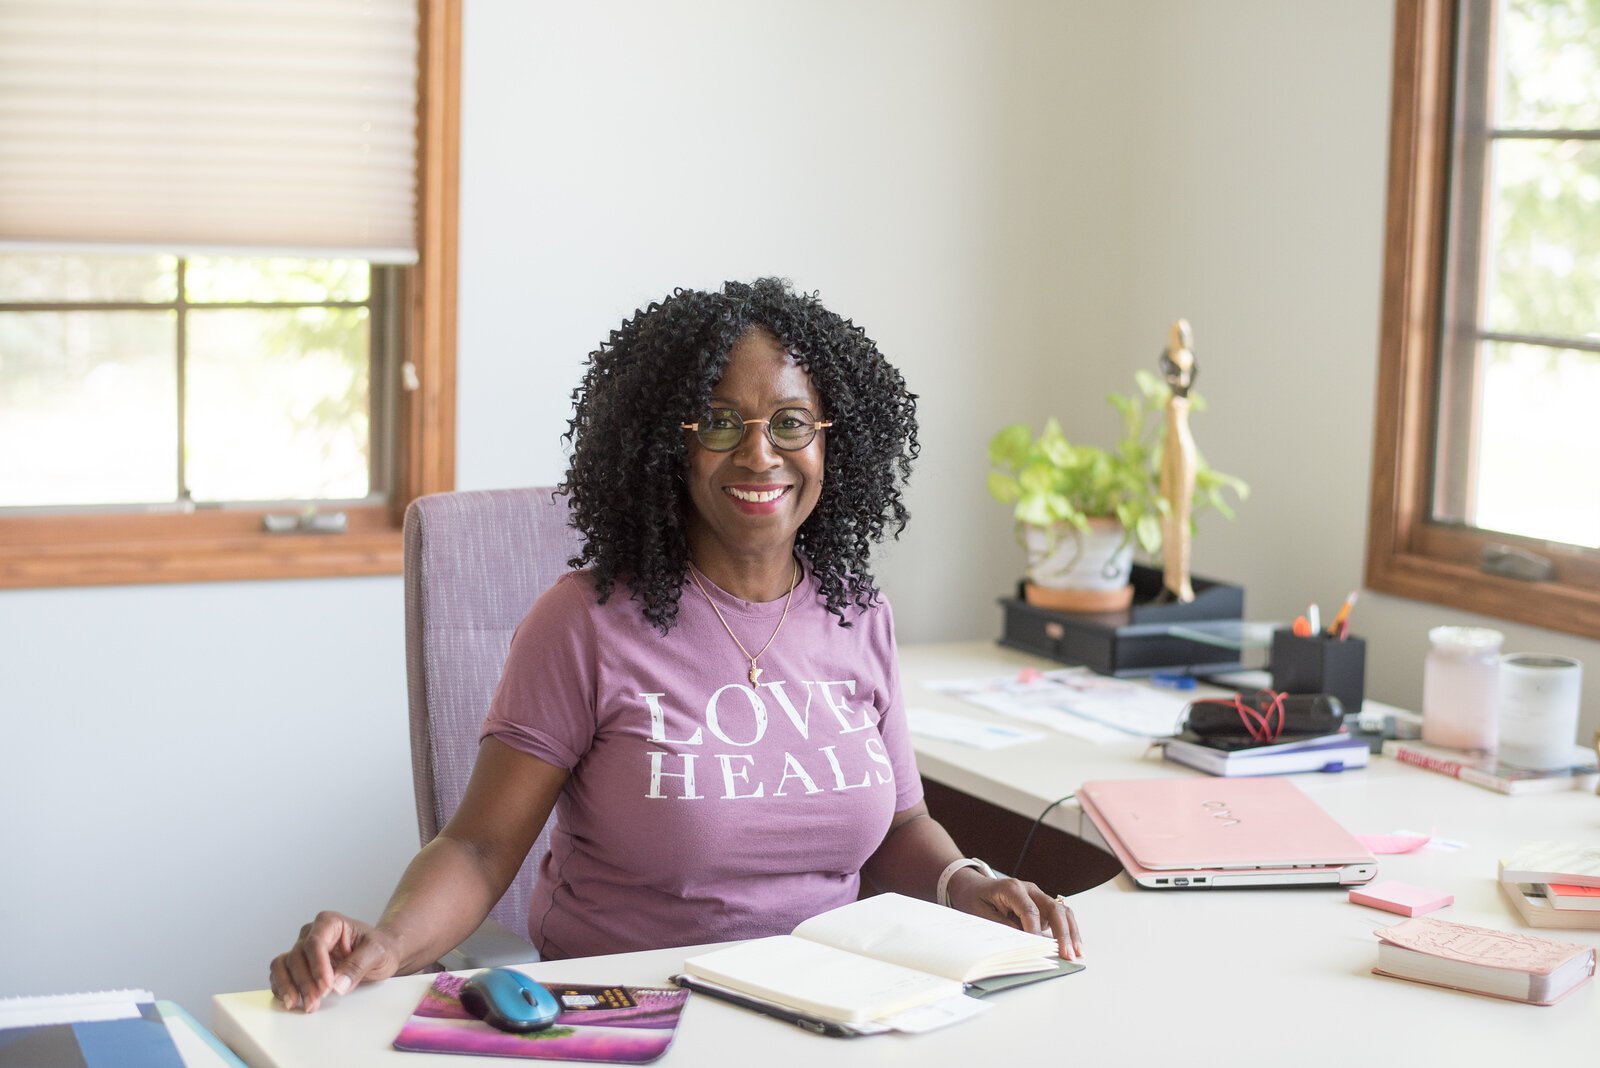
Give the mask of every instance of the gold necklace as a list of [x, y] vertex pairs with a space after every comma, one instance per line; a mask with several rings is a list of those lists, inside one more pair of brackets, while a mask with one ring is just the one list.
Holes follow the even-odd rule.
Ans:
[[758, 658], [765, 653], [777, 636], [785, 622], [794, 591], [801, 576], [801, 570], [797, 559], [794, 563], [794, 573], [777, 627], [762, 648], [753, 655], [749, 652], [728, 624], [713, 600], [700, 582], [692, 561], [690, 565], [690, 577], [712, 608], [725, 630], [744, 656], [749, 660], [750, 666], [748, 677], [752, 686], [756, 686], [763, 671], [757, 664]]

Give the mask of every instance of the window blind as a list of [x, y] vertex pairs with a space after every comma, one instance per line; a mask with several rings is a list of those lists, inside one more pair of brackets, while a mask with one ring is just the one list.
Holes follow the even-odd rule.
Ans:
[[0, 249], [109, 250], [355, 257], [382, 263], [415, 262], [418, 0], [0, 0]]

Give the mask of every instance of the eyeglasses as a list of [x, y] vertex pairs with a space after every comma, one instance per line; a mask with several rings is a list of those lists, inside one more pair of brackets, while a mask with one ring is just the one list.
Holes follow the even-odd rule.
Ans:
[[777, 450], [796, 451], [804, 448], [812, 442], [818, 431], [833, 426], [832, 421], [817, 421], [808, 410], [801, 408], [781, 408], [768, 419], [744, 419], [737, 410], [727, 408], [715, 408], [702, 421], [679, 424], [683, 430], [694, 431], [701, 446], [712, 452], [728, 452], [738, 447], [744, 439], [747, 426], [763, 424], [768, 439]]

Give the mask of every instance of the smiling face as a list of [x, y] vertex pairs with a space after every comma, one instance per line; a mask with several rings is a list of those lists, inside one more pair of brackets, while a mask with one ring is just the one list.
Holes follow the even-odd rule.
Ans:
[[[797, 532], [820, 500], [826, 431], [820, 431], [803, 449], [787, 451], [774, 448], [763, 424], [751, 424], [735, 449], [717, 453], [702, 446], [693, 432], [686, 431], [687, 463], [684, 475], [693, 511], [689, 519], [688, 541], [695, 565], [721, 583], [717, 570], [730, 567], [746, 573], [753, 567], [770, 567], [781, 571], [785, 579]], [[745, 419], [767, 420], [782, 408], [805, 408], [817, 419], [826, 418], [810, 376], [768, 332], [752, 328], [733, 345], [721, 379], [712, 392], [711, 407], [734, 409]]]

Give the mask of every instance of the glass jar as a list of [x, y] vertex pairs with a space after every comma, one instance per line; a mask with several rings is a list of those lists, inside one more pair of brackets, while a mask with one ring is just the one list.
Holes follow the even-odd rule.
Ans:
[[1493, 750], [1497, 743], [1499, 666], [1503, 635], [1494, 629], [1443, 625], [1429, 630], [1430, 648], [1425, 661], [1423, 687], [1423, 740], [1428, 744], [1463, 750]]

